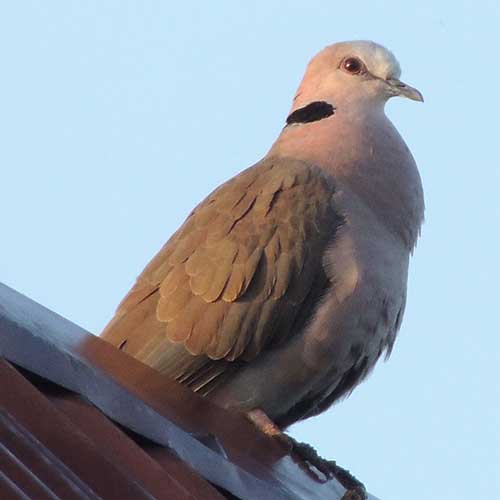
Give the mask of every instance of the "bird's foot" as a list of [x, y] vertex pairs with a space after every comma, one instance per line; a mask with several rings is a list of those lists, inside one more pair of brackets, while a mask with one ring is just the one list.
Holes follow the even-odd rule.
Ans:
[[265, 434], [278, 440], [285, 445], [290, 451], [290, 455], [295, 458], [301, 468], [316, 479], [320, 479], [314, 469], [320, 473], [325, 477], [324, 481], [334, 478], [347, 490], [341, 500], [366, 500], [366, 490], [363, 484], [358, 480], [347, 470], [337, 465], [335, 461], [322, 458], [312, 446], [306, 443], [299, 442], [281, 431], [277, 425], [260, 409], [256, 409], [247, 413], [248, 418]]
[[287, 436], [292, 444], [292, 452], [310, 469], [313, 467], [325, 476], [326, 480], [334, 478], [347, 490], [341, 500], [366, 500], [366, 490], [363, 484], [357, 479], [347, 470], [341, 467], [333, 460], [328, 460], [321, 457], [313, 447], [307, 443], [299, 442], [289, 436]]

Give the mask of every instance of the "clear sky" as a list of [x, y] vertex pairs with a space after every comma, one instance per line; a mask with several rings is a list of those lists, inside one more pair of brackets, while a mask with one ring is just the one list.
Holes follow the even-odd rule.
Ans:
[[500, 362], [500, 275], [498, 261], [500, 245], [499, 47], [500, 6], [496, 0], [420, 2], [384, 1], [204, 1], [18, 1], [0, 6], [0, 138], [2, 242], [0, 249], [0, 280], [91, 331], [98, 334], [137, 274], [196, 204], [217, 185], [262, 157], [281, 129], [294, 92], [309, 58], [328, 43], [348, 39], [372, 39], [389, 47], [401, 62], [404, 80], [422, 90], [426, 104], [393, 99], [386, 110], [407, 141], [419, 165], [426, 193], [426, 222], [411, 266], [408, 305], [405, 320], [390, 361], [377, 366], [373, 375], [352, 396], [323, 415], [291, 428], [293, 435], [316, 446], [321, 453], [353, 471], [380, 500], [500, 498], [500, 392], [498, 378]]

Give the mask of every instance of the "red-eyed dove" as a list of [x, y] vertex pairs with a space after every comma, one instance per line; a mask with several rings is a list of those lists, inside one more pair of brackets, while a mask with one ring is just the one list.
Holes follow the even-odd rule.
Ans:
[[419, 173], [409, 149], [383, 111], [388, 98], [401, 95], [421, 102], [421, 93], [400, 81], [400, 66], [390, 51], [372, 42], [358, 41], [334, 44], [320, 52], [308, 66], [281, 134], [263, 159], [220, 186], [199, 204], [143, 271], [101, 336], [145, 363], [225, 407], [247, 412], [263, 412], [281, 429], [307, 417], [321, 413], [362, 381], [383, 353], [390, 354], [405, 308], [409, 256], [418, 238], [425, 206]]

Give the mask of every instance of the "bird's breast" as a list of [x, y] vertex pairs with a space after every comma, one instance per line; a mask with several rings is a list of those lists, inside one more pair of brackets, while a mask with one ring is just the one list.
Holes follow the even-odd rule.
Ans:
[[351, 377], [355, 386], [370, 370], [384, 351], [390, 352], [400, 323], [405, 304], [409, 253], [405, 246], [355, 195], [346, 188], [337, 190], [335, 203], [345, 216], [345, 223], [338, 231], [332, 243], [323, 256], [324, 265], [331, 284], [328, 291], [317, 308], [314, 317], [304, 332], [304, 362], [316, 369], [318, 376], [313, 390], [326, 396], [336, 390], [349, 373], [357, 372], [357, 377]]

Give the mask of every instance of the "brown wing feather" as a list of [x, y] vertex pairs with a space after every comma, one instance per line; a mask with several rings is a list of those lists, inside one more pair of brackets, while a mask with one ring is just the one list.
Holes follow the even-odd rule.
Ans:
[[[305, 311], [317, 297], [311, 292], [320, 293], [319, 281], [325, 280], [321, 256], [340, 221], [332, 205], [333, 185], [320, 169], [300, 161], [283, 158], [270, 158], [262, 161], [219, 187], [196, 208], [140, 275], [135, 285], [120, 305], [115, 316], [103, 333], [103, 337], [118, 345], [127, 337], [126, 350], [143, 361], [195, 387], [201, 388], [224, 376], [228, 366], [251, 360], [263, 350], [292, 336], [295, 319], [311, 313]], [[139, 314], [141, 304], [146, 301], [148, 305], [147, 312]], [[154, 332], [140, 326], [145, 326], [155, 324]]]

